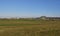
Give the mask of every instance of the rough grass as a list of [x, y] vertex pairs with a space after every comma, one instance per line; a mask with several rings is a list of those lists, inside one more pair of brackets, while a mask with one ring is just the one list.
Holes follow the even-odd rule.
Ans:
[[0, 20], [0, 36], [60, 36], [60, 20], [54, 20], [56, 21], [48, 20]]
[[42, 30], [44, 29], [40, 30], [40, 28], [29, 28], [31, 29], [27, 28], [9, 28], [7, 29], [3, 29], [5, 30], [1, 32], [0, 35], [1, 36], [60, 36], [60, 30]]

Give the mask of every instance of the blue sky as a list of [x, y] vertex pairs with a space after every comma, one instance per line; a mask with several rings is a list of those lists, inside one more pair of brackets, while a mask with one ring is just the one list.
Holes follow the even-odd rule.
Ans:
[[34, 17], [47, 16], [55, 16], [56, 18], [56, 16], [60, 17], [60, 0], [0, 0], [0, 17]]

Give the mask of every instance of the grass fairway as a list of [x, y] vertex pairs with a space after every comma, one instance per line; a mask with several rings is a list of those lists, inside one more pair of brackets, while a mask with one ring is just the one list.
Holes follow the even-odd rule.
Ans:
[[0, 36], [60, 36], [60, 20], [54, 20], [56, 21], [48, 20], [0, 20]]

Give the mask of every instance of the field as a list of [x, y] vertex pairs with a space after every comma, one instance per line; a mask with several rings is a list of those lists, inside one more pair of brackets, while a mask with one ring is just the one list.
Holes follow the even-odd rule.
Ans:
[[6, 20], [8, 19], [4, 20], [6, 19], [2, 20], [0, 18], [0, 36], [60, 36], [60, 20]]

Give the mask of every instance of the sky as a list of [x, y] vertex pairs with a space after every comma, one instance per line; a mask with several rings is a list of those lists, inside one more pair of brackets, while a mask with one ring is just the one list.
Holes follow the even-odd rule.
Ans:
[[28, 17], [34, 17], [47, 16], [51, 16], [49, 17], [53, 16], [56, 17], [60, 17], [60, 0], [0, 0], [0, 17], [25, 17], [23, 18]]

